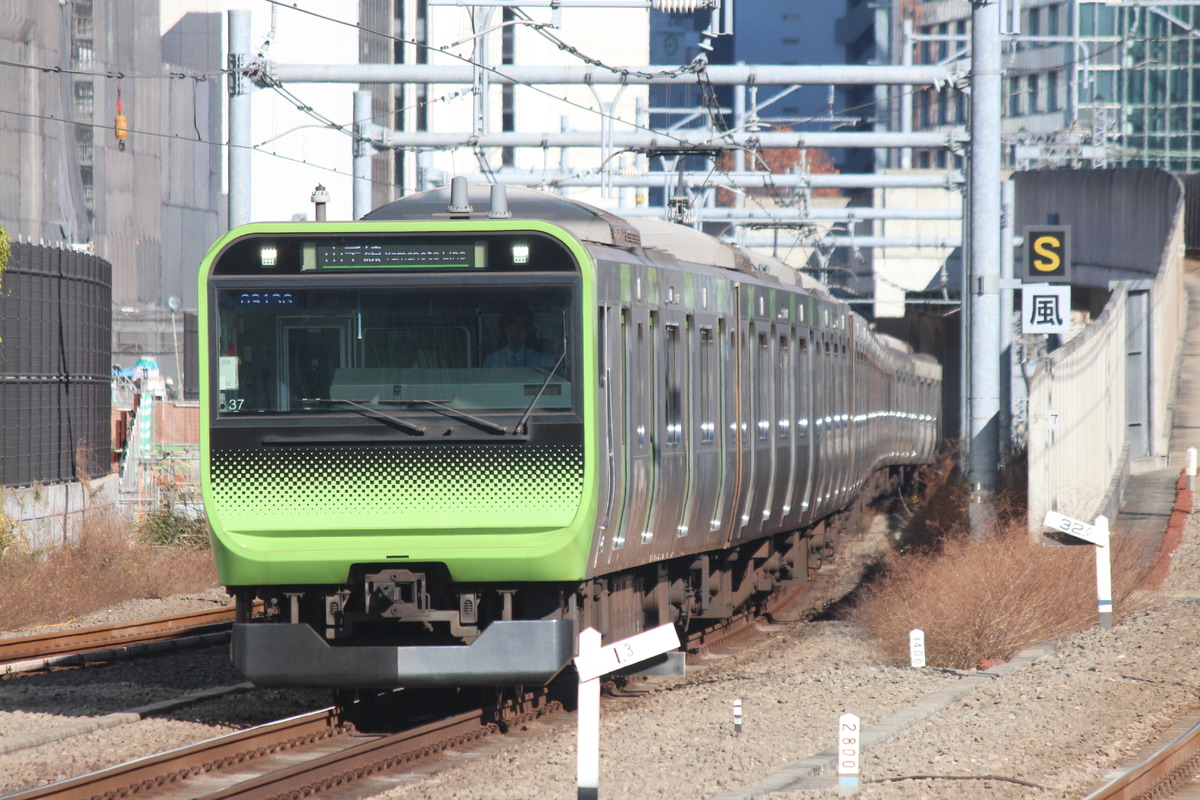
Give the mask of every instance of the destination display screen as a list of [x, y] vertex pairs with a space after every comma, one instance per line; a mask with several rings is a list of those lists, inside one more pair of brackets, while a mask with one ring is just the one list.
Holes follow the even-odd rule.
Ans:
[[303, 269], [486, 269], [486, 249], [472, 240], [464, 240], [449, 244], [409, 243], [381, 240], [357, 240], [351, 242], [327, 244], [309, 244], [304, 247]]

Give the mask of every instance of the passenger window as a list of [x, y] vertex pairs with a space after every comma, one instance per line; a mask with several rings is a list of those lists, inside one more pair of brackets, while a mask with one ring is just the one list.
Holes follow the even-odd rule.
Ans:
[[665, 408], [665, 428], [667, 444], [680, 444], [682, 440], [682, 378], [681, 371], [682, 361], [680, 351], [680, 329], [678, 325], [668, 325], [664, 327], [665, 341], [664, 366], [666, 387]]
[[784, 439], [788, 438], [790, 433], [792, 410], [792, 390], [793, 382], [790, 343], [788, 335], [779, 336], [779, 352], [776, 387], [777, 395], [777, 406], [775, 415], [777, 422], [779, 438]]
[[700, 348], [698, 359], [700, 391], [699, 406], [700, 428], [700, 442], [709, 444], [715, 440], [716, 422], [715, 417], [716, 403], [715, 396], [717, 382], [715, 372], [715, 342], [712, 328], [703, 328], [699, 330]]

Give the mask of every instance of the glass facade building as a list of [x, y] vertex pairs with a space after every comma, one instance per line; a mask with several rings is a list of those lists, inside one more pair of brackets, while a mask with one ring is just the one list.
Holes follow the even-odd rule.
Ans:
[[1121, 58], [1120, 66], [1111, 76], [1099, 72], [1094, 101], [1101, 109], [1105, 93], [1111, 91], [1121, 110], [1115, 158], [1119, 164], [1130, 166], [1156, 166], [1179, 172], [1192, 172], [1200, 168], [1200, 6], [1179, 6], [1116, 8], [1093, 2], [1081, 9], [1081, 33], [1116, 39]]
[[[1005, 32], [1003, 132], [1006, 165], [1018, 168], [1065, 166], [1154, 166], [1184, 173], [1200, 169], [1200, 6], [1175, 3], [1115, 5], [1105, 0], [1026, 0], [1005, 6], [1011, 10], [1001, 24]], [[959, 60], [969, 69], [969, 23], [972, 4], [967, 0], [928, 0], [919, 3], [899, 2], [913, 21], [913, 59], [916, 64]], [[914, 97], [913, 128], [927, 129], [966, 123], [966, 102], [960, 86], [920, 92]], [[921, 153], [917, 160], [919, 166], [940, 166], [938, 153]]]

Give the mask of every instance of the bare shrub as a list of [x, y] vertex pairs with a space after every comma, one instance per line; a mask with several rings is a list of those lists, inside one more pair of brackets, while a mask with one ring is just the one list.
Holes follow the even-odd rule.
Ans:
[[140, 534], [145, 541], [152, 545], [181, 547], [206, 550], [209, 546], [207, 524], [203, 518], [194, 517], [173, 508], [160, 508], [148, 512], [143, 516], [139, 525]]
[[[970, 498], [962, 468], [961, 442], [956, 439], [945, 442], [937, 461], [919, 468], [915, 481], [916, 497], [908, 501], [903, 539], [900, 544], [903, 552], [927, 554], [940, 552], [947, 543], [968, 535], [971, 528], [968, 511]], [[990, 504], [992, 523], [987, 531], [989, 535], [1023, 524], [1026, 518], [1027, 471], [1024, 451], [1018, 451], [999, 475], [999, 484]]]
[[952, 442], [947, 444], [936, 462], [920, 467], [916, 477], [916, 497], [910, 501], [905, 525], [906, 531], [901, 547], [905, 552], [919, 554], [932, 554], [940, 551], [946, 541], [955, 538], [968, 528], [966, 494], [962, 479], [958, 443]]
[[[908, 663], [908, 635], [916, 627], [925, 632], [926, 661], [930, 666], [962, 669], [976, 667], [982, 659], [1009, 659], [1024, 647], [1097, 625], [1095, 550], [1092, 546], [1056, 547], [1033, 543], [1022, 527], [1010, 526], [1003, 532], [988, 538], [972, 539], [961, 535], [945, 537], [941, 551], [889, 556], [880, 578], [862, 590], [853, 617], [876, 636], [885, 654], [897, 664]], [[1113, 546], [1114, 606], [1117, 613], [1129, 612], [1133, 596], [1150, 567], [1142, 549], [1118, 539]]]
[[59, 623], [136, 598], [157, 598], [216, 586], [217, 582], [210, 551], [188, 546], [170, 547], [156, 546], [140, 535], [110, 507], [91, 510], [76, 542], [41, 551], [9, 547], [0, 559], [0, 630]]

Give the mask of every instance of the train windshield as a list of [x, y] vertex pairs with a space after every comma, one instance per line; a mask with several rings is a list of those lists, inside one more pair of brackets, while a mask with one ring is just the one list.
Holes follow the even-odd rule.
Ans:
[[572, 325], [573, 289], [570, 285], [380, 286], [365, 288], [314, 287], [310, 285], [284, 288], [217, 288], [216, 297], [218, 324], [215, 380], [222, 416], [270, 413], [315, 414], [364, 408], [402, 417], [407, 409], [451, 409], [463, 412], [524, 412], [532, 406], [538, 412], [574, 412], [573, 374], [577, 364]]

